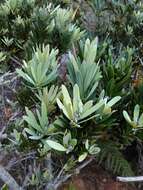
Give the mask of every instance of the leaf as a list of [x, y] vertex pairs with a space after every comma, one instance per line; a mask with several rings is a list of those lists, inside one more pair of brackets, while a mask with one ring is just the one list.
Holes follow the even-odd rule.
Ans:
[[38, 135], [34, 132], [36, 131], [31, 130], [33, 129], [25, 128], [25, 132], [26, 132], [30, 135], [29, 138], [33, 140], [40, 140], [43, 136], [42, 135]]
[[71, 133], [70, 132], [66, 134], [63, 138], [63, 144], [67, 146], [68, 145], [70, 140], [71, 140]]
[[34, 85], [35, 84], [33, 80], [24, 72], [20, 69], [16, 69], [16, 71], [19, 75], [20, 76], [26, 80], [28, 82]]
[[118, 102], [121, 98], [120, 96], [117, 96], [113, 98], [106, 104], [110, 107], [111, 107]]
[[36, 119], [33, 113], [27, 108], [26, 109], [27, 116], [23, 116], [23, 119], [31, 126], [35, 129], [40, 132], [42, 132], [42, 130], [39, 124], [38, 124]]
[[97, 146], [97, 145], [93, 145], [89, 148], [88, 152], [92, 155], [95, 155], [99, 153], [100, 152], [100, 148], [98, 147]]
[[9, 190], [8, 186], [6, 185], [8, 184], [4, 184], [1, 188], [1, 190]]
[[75, 83], [73, 90], [73, 109], [74, 113], [79, 113], [77, 112], [81, 113], [83, 110], [83, 104], [80, 98], [80, 94], [78, 85], [76, 84]]
[[93, 101], [91, 100], [87, 102], [86, 102], [83, 107], [83, 113], [89, 109], [93, 106]]
[[139, 119], [139, 124], [142, 128], [143, 124], [143, 113], [142, 113]]
[[87, 139], [85, 143], [85, 147], [88, 151], [89, 147], [89, 140]]
[[79, 89], [77, 83], [75, 86], [74, 84], [73, 93], [73, 110], [74, 112], [78, 112], [78, 107], [80, 99]]
[[70, 144], [71, 145], [74, 147], [77, 145], [77, 139], [71, 139]]
[[132, 123], [132, 122], [129, 115], [128, 114], [124, 109], [123, 114], [123, 115], [126, 121], [130, 124]]
[[69, 54], [69, 58], [71, 63], [69, 64], [72, 64], [74, 69], [76, 72], [79, 71], [78, 65], [74, 57], [70, 52]]
[[136, 124], [137, 123], [139, 118], [139, 113], [140, 109], [139, 105], [136, 105], [134, 109], [133, 120]]
[[96, 111], [104, 105], [104, 103], [105, 102], [101, 101], [99, 102], [83, 113], [80, 119], [83, 119], [89, 116], [94, 113], [96, 112], [94, 111]]
[[79, 156], [78, 161], [81, 162], [85, 160], [88, 154], [89, 153], [85, 152], [83, 154]]
[[51, 140], [46, 140], [46, 142], [48, 145], [50, 147], [55, 150], [63, 152], [67, 151], [66, 150], [66, 148], [62, 145], [61, 144]]
[[70, 120], [71, 119], [65, 107], [57, 97], [57, 102], [58, 106], [63, 112], [68, 119]]
[[71, 99], [67, 89], [64, 85], [62, 85], [62, 89], [63, 99], [63, 104], [66, 111], [67, 112], [70, 119], [73, 119], [73, 108]]

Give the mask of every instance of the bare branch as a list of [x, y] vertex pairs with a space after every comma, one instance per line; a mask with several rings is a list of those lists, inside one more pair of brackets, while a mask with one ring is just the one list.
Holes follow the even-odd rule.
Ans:
[[117, 177], [117, 181], [124, 182], [139, 182], [143, 181], [143, 176], [139, 176], [137, 177]]
[[0, 165], [0, 178], [4, 183], [8, 185], [9, 189], [10, 190], [22, 190], [22, 189], [17, 183], [13, 177], [6, 171], [4, 167]]

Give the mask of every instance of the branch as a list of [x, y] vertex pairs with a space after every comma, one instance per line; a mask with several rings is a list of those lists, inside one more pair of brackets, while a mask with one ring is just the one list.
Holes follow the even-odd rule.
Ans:
[[137, 177], [117, 177], [117, 181], [124, 182], [139, 182], [143, 181], [143, 176], [139, 176]]
[[8, 185], [9, 189], [10, 190], [22, 190], [22, 189], [17, 183], [13, 177], [6, 171], [4, 167], [0, 165], [0, 178], [4, 183]]

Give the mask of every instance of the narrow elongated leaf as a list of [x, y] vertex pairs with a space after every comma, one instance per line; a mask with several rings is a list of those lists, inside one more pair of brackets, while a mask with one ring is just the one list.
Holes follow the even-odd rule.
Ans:
[[121, 98], [120, 96], [117, 96], [113, 98], [106, 104], [110, 107], [111, 107], [118, 102]]
[[82, 119], [83, 119], [89, 116], [94, 113], [105, 104], [103, 103], [105, 102], [101, 101], [99, 102], [95, 105], [83, 113], [81, 117], [79, 118]]
[[72, 104], [71, 99], [66, 87], [63, 85], [62, 86], [62, 91], [64, 102], [64, 103], [68, 105], [68, 104]]
[[70, 120], [70, 117], [66, 109], [59, 99], [57, 99], [57, 103], [59, 107], [63, 112], [68, 119]]
[[25, 73], [21, 70], [19, 69], [16, 70], [18, 74], [28, 82], [34, 85], [35, 84], [33, 80]]
[[139, 119], [139, 123], [140, 127], [143, 127], [143, 113], [142, 113]]
[[87, 102], [86, 102], [83, 107], [83, 113], [84, 113], [88, 110], [93, 106], [93, 101], [91, 100]]

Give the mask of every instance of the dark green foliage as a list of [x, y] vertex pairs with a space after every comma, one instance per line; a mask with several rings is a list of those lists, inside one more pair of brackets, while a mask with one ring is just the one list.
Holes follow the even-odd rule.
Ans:
[[114, 58], [114, 56], [110, 48], [103, 64], [103, 84], [106, 92], [108, 96], [125, 95], [127, 93], [129, 86], [130, 88], [132, 70], [133, 66], [132, 59], [133, 53], [133, 49], [132, 49], [128, 47], [128, 48], [121, 52], [119, 56], [116, 58]]
[[106, 169], [111, 171], [115, 174], [123, 176], [134, 176], [134, 173], [128, 161], [126, 160], [121, 152], [117, 146], [111, 141], [107, 141], [109, 142], [103, 142], [100, 144], [99, 142], [99, 148], [100, 146], [101, 150], [97, 158], [97, 160], [99, 163], [100, 164], [102, 163]]

